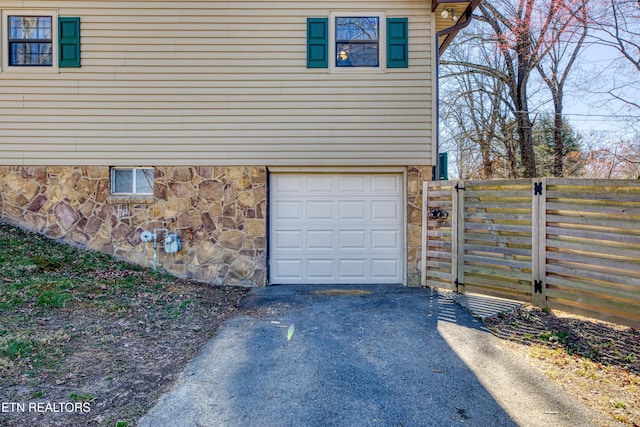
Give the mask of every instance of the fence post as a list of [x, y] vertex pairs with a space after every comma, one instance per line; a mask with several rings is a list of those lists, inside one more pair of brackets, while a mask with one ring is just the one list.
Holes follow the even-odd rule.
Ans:
[[461, 293], [465, 293], [464, 284], [464, 181], [458, 180], [452, 188], [452, 220], [451, 224], [452, 230], [452, 239], [451, 237], [452, 246], [451, 253], [453, 258], [451, 263], [452, 267], [452, 285], [455, 285], [456, 292]]
[[426, 267], [427, 262], [428, 232], [427, 228], [428, 226], [427, 222], [428, 206], [428, 182], [423, 180], [422, 203], [422, 224], [421, 247], [421, 286], [426, 288], [427, 284], [427, 278], [426, 274], [427, 266]]
[[535, 306], [543, 308], [547, 308], [546, 290], [546, 202], [547, 182], [546, 178], [534, 178], [532, 184], [532, 250], [531, 254], [532, 272], [532, 280], [531, 303]]

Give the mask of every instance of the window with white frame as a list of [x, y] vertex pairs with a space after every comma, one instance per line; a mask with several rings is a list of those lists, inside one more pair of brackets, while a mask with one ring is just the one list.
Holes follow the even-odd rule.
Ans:
[[52, 11], [20, 10], [2, 10], [2, 21], [0, 25], [2, 32], [2, 59], [3, 69], [9, 69], [54, 71], [58, 69], [58, 48], [57, 43], [58, 17], [56, 12]]
[[384, 13], [374, 12], [333, 12], [330, 17], [330, 64], [330, 68], [336, 71], [347, 71], [351, 69], [360, 69], [379, 70], [384, 69], [386, 57], [386, 49], [385, 42], [386, 38], [385, 19]]
[[154, 168], [132, 167], [111, 167], [111, 194], [116, 195], [152, 195], [154, 183]]

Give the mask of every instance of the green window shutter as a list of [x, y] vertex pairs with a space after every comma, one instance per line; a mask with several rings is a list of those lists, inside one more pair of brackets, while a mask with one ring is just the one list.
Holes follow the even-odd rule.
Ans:
[[80, 67], [80, 17], [59, 17], [58, 26], [58, 43], [59, 67], [66, 68]]
[[439, 180], [448, 180], [448, 153], [446, 152], [442, 152], [444, 153], [439, 153]]
[[387, 18], [387, 68], [408, 68], [408, 18]]
[[328, 18], [307, 18], [307, 68], [328, 68]]

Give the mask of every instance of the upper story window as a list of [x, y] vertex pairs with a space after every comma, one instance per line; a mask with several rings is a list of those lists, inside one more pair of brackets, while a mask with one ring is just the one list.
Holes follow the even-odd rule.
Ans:
[[53, 64], [53, 42], [52, 38], [53, 26], [53, 16], [11, 16], [8, 16], [8, 66], [47, 66], [51, 67]]
[[34, 73], [57, 73], [61, 67], [79, 67], [80, 52], [79, 25], [79, 17], [59, 17], [56, 10], [14, 9], [2, 9], [1, 13], [0, 28], [1, 39], [0, 52], [0, 71], [5, 72]]
[[341, 11], [330, 13], [328, 21], [329, 44], [328, 67], [331, 72], [343, 73], [382, 72], [386, 71], [386, 59], [387, 55], [386, 42], [386, 16], [384, 12], [361, 11], [355, 12]]
[[111, 169], [111, 194], [116, 195], [152, 195], [154, 183], [154, 168], [143, 168], [115, 167]]
[[379, 67], [380, 61], [380, 19], [377, 15], [370, 17], [335, 17], [335, 51], [336, 55], [335, 62], [335, 67]]

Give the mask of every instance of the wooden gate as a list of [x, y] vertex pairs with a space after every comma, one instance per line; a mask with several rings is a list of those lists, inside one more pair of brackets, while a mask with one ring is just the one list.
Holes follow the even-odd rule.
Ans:
[[540, 307], [553, 308], [640, 328], [640, 182], [621, 180], [538, 179], [479, 181], [437, 181], [424, 183], [425, 202], [423, 236], [423, 285], [448, 289], [461, 293], [472, 292], [528, 302]]

